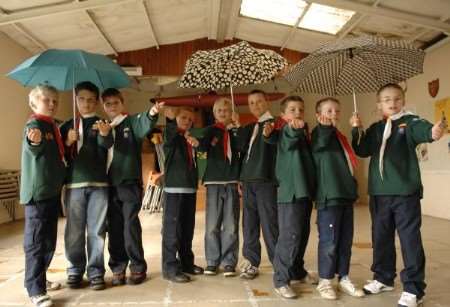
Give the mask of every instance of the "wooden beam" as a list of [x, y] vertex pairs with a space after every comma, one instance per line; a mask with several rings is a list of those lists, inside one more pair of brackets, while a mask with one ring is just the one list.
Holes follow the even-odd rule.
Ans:
[[289, 41], [297, 30], [298, 28], [298, 26], [306, 14], [309, 9], [311, 5], [311, 3], [307, 3], [307, 4], [298, 18], [296, 22], [290, 29], [282, 44], [281, 45], [280, 50], [283, 50], [286, 46]]
[[[221, 7], [222, 1], [220, 0], [207, 0], [207, 9], [206, 13], [207, 19], [206, 17], [207, 23], [207, 30], [208, 34], [207, 35], [208, 39], [215, 39], [219, 40], [218, 37], [219, 30], [220, 24]], [[223, 42], [223, 36], [221, 39], [222, 39]]]
[[[342, 40], [345, 37], [369, 15], [366, 14], [360, 14], [352, 23], [350, 20], [351, 24], [342, 31], [343, 32], [338, 35], [338, 41]], [[378, 7], [379, 3], [383, 0], [375, 0], [375, 1], [372, 5], [372, 7]]]
[[225, 37], [226, 40], [230, 40], [234, 39], [236, 32], [239, 20], [240, 11], [242, 0], [228, 0], [226, 1], [231, 1], [230, 15], [229, 15], [226, 26]]
[[46, 17], [57, 14], [64, 14], [91, 9], [114, 5], [119, 5], [130, 2], [135, 2], [138, 0], [88, 0], [90, 1], [77, 2], [79, 1], [74, 2], [54, 5], [53, 6], [37, 8], [20, 11], [16, 13], [12, 13], [4, 16], [0, 16], [0, 26], [10, 24]]
[[[43, 51], [49, 48], [43, 43], [43, 42], [36, 38], [33, 34], [20, 24], [16, 23], [13, 23], [12, 25], [15, 29], [16, 30], [26, 37], [31, 41], [40, 49]], [[0, 10], [0, 16], [3, 16], [8, 15], [1, 7]]]
[[348, 0], [309, 0], [309, 2], [330, 6], [338, 8], [343, 9], [354, 11], [358, 13], [372, 16], [376, 16], [388, 18], [394, 20], [416, 25], [427, 28], [439, 31], [444, 33], [450, 36], [450, 24], [435, 19], [412, 14], [400, 11], [379, 7], [375, 7], [361, 3]]
[[113, 45], [111, 41], [108, 37], [105, 32], [97, 22], [96, 22], [94, 14], [86, 10], [85, 12], [87, 16], [90, 21], [94, 26], [100, 36], [112, 51], [115, 56], [118, 56], [118, 53], [116, 49]]
[[159, 49], [159, 45], [153, 26], [150, 17], [148, 6], [146, 0], [142, 0], [142, 4], [144, 12], [145, 12], [146, 18], [152, 38], [156, 47], [156, 49]]

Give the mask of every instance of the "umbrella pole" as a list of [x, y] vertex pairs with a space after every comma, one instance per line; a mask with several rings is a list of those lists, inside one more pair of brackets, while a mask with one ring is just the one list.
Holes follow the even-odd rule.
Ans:
[[73, 87], [72, 91], [73, 105], [72, 104], [73, 110], [73, 127], [75, 131], [76, 129], [76, 101], [75, 84], [75, 76], [74, 78], [75, 73], [73, 70], [72, 77]]
[[356, 94], [354, 88], [352, 88], [353, 101], [354, 109], [354, 114], [357, 114], [358, 113], [356, 99]]
[[234, 86], [230, 85], [231, 98], [232, 106], [232, 113], [236, 112], [235, 111], [234, 95], [233, 94], [233, 87]]

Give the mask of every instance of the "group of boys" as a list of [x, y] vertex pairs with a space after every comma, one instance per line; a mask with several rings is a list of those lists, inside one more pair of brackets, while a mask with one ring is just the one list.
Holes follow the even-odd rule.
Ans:
[[[216, 275], [221, 267], [225, 276], [235, 276], [239, 250], [239, 191], [241, 187], [243, 202], [243, 260], [240, 266], [240, 278], [253, 279], [258, 275], [261, 258], [260, 232], [262, 232], [269, 259], [273, 266], [275, 291], [284, 298], [298, 297], [290, 285], [295, 282], [316, 283], [316, 278], [305, 269], [303, 260], [309, 236], [311, 211], [315, 201], [319, 236], [318, 257], [319, 278], [317, 289], [324, 299], [338, 298], [331, 281], [337, 276], [339, 290], [356, 297], [393, 290], [395, 271], [394, 231], [399, 232], [406, 269], [401, 274], [404, 289], [398, 305], [412, 307], [420, 304], [424, 295], [424, 272], [425, 260], [420, 233], [422, 188], [415, 148], [419, 143], [436, 141], [444, 134], [441, 122], [434, 125], [404, 110], [404, 91], [396, 84], [388, 84], [377, 91], [378, 107], [384, 117], [364, 132], [357, 113], [351, 119], [353, 141], [351, 145], [337, 128], [340, 114], [340, 102], [332, 96], [319, 100], [316, 105], [317, 125], [311, 134], [304, 120], [304, 102], [300, 96], [287, 96], [281, 103], [281, 116], [276, 119], [271, 115], [265, 93], [259, 90], [252, 91], [248, 97], [249, 110], [258, 121], [242, 127], [229, 99], [220, 99], [213, 105], [215, 124], [205, 128], [203, 137], [197, 139], [190, 133], [194, 120], [194, 109], [182, 107], [166, 119], [163, 145], [165, 157], [164, 192], [165, 196], [162, 232], [162, 272], [165, 279], [175, 282], [189, 282], [197, 274]], [[140, 153], [143, 139], [154, 127], [163, 104], [156, 104], [148, 111], [130, 116], [124, 112], [124, 99], [117, 89], [107, 89], [102, 94], [103, 107], [110, 121], [103, 121], [94, 114], [100, 95], [96, 86], [88, 82], [81, 82], [75, 89], [79, 118], [64, 123], [59, 130], [53, 119], [58, 103], [57, 90], [48, 86], [39, 86], [30, 92], [30, 105], [34, 113], [26, 125], [23, 145], [21, 202], [25, 204], [25, 252], [26, 256], [25, 285], [33, 303], [41, 307], [52, 305], [46, 290], [57, 288], [56, 284], [48, 281], [45, 274], [55, 250], [58, 206], [63, 183], [67, 218], [65, 233], [65, 253], [69, 263], [67, 284], [72, 288], [81, 287], [85, 270], [92, 290], [105, 289], [103, 254], [106, 227], [109, 234], [109, 265], [113, 273], [113, 286], [126, 283], [126, 268], [130, 269], [128, 283], [139, 284], [146, 279], [147, 266], [143, 252], [141, 227], [138, 216], [142, 193]], [[371, 157], [369, 172], [369, 188], [374, 254], [373, 265], [374, 279], [359, 290], [349, 279], [351, 249], [353, 238], [353, 204], [357, 198], [357, 185], [354, 172], [358, 162], [354, 151], [361, 157]], [[206, 269], [195, 265], [192, 246], [195, 224], [196, 193], [198, 181], [196, 158], [197, 151], [207, 152], [207, 164], [203, 180], [207, 190], [205, 238]]]

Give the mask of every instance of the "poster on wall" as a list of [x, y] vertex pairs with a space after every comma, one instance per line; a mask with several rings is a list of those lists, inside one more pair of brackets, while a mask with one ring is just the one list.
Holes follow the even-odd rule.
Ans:
[[[450, 118], [450, 97], [446, 97], [448, 98], [441, 99], [435, 102], [435, 111], [434, 116], [435, 122], [442, 120], [445, 117], [448, 121]], [[450, 132], [447, 126], [447, 130], [446, 133]]]

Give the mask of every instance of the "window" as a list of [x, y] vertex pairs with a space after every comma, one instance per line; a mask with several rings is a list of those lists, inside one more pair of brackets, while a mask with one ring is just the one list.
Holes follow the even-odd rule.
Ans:
[[313, 3], [308, 7], [307, 1], [299, 0], [242, 0], [241, 8], [240, 12], [242, 16], [253, 18], [257, 19], [291, 26], [295, 25], [305, 9], [307, 10], [300, 22], [298, 26], [300, 28], [333, 34], [334, 35], [339, 32], [356, 12], [340, 9], [333, 7]]

